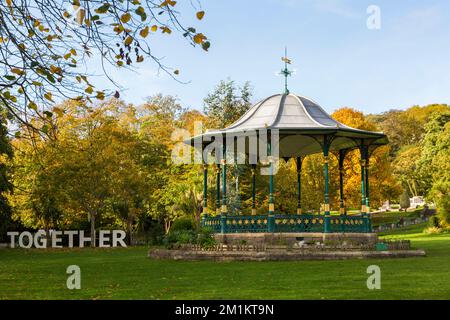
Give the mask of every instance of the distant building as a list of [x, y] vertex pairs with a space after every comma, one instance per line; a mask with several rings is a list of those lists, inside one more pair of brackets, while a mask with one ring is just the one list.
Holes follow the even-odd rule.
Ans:
[[410, 208], [414, 208], [414, 209], [420, 206], [421, 206], [425, 205], [425, 202], [423, 196], [415, 196], [411, 198], [410, 199]]
[[388, 200], [384, 202], [380, 209], [380, 211], [384, 212], [392, 210], [391, 209], [391, 208], [389, 200]]

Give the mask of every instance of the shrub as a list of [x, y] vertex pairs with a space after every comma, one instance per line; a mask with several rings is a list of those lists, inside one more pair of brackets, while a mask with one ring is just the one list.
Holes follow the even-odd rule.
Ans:
[[436, 205], [437, 216], [439, 217], [440, 225], [443, 227], [449, 227], [450, 225], [450, 182], [439, 181], [434, 184], [431, 192], [435, 201]]
[[440, 228], [436, 227], [429, 227], [425, 229], [424, 232], [428, 234], [439, 234], [443, 232], [444, 231]]
[[187, 244], [195, 244], [199, 245], [203, 248], [209, 248], [215, 245], [216, 242], [211, 232], [205, 229], [193, 230], [172, 230], [164, 237], [163, 243], [168, 249], [178, 248], [182, 245]]
[[430, 228], [439, 228], [440, 226], [440, 222], [438, 217], [436, 216], [431, 216], [428, 223]]
[[187, 217], [180, 217], [174, 221], [170, 229], [171, 233], [172, 231], [191, 230], [195, 230], [196, 228], [194, 221], [191, 218]]
[[209, 248], [214, 247], [212, 246], [216, 245], [216, 241], [211, 231], [201, 228], [203, 229], [200, 229], [198, 234], [197, 235], [197, 245], [198, 243], [201, 247], [206, 249]]
[[168, 249], [176, 248], [183, 244], [191, 244], [195, 243], [197, 236], [196, 232], [193, 230], [174, 230], [170, 229], [172, 230], [164, 237], [163, 243]]
[[410, 206], [410, 201], [409, 196], [407, 191], [405, 190], [400, 197], [400, 207], [404, 209], [409, 208]]

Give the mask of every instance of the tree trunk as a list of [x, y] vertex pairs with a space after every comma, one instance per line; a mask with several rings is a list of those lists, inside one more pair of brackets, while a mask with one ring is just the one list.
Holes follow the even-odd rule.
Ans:
[[90, 233], [91, 239], [91, 247], [95, 247], [96, 240], [95, 227], [95, 221], [96, 215], [92, 214], [90, 215], [91, 229]]
[[171, 227], [170, 219], [169, 221], [168, 219], [164, 221], [165, 234], [169, 234], [168, 233], [170, 229], [170, 225]]

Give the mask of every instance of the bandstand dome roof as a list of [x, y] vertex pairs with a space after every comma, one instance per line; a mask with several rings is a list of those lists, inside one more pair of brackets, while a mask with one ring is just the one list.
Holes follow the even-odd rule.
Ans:
[[363, 143], [371, 148], [388, 143], [386, 135], [381, 132], [375, 132], [356, 129], [343, 124], [335, 120], [317, 103], [309, 98], [295, 94], [289, 93], [287, 94], [275, 94], [260, 101], [254, 105], [238, 120], [226, 128], [218, 130], [211, 130], [184, 142], [193, 145], [197, 139], [202, 139], [201, 145], [204, 147], [211, 142], [211, 138], [220, 135], [225, 136], [229, 135], [238, 136], [246, 135], [259, 129], [279, 129], [279, 153], [281, 157], [293, 157], [322, 152], [320, 140], [324, 135], [332, 135], [333, 139], [330, 147], [331, 151], [355, 149]]

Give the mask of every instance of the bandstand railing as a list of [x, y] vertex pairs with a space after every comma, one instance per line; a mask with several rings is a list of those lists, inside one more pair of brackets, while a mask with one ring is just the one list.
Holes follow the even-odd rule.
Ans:
[[202, 226], [214, 233], [239, 233], [286, 232], [325, 232], [325, 223], [328, 218], [329, 232], [338, 233], [368, 233], [372, 231], [370, 219], [367, 215], [350, 216], [346, 215], [330, 216], [307, 214], [294, 215], [286, 214], [276, 214], [271, 217], [267, 215], [222, 215], [212, 216], [204, 215], [201, 222]]

